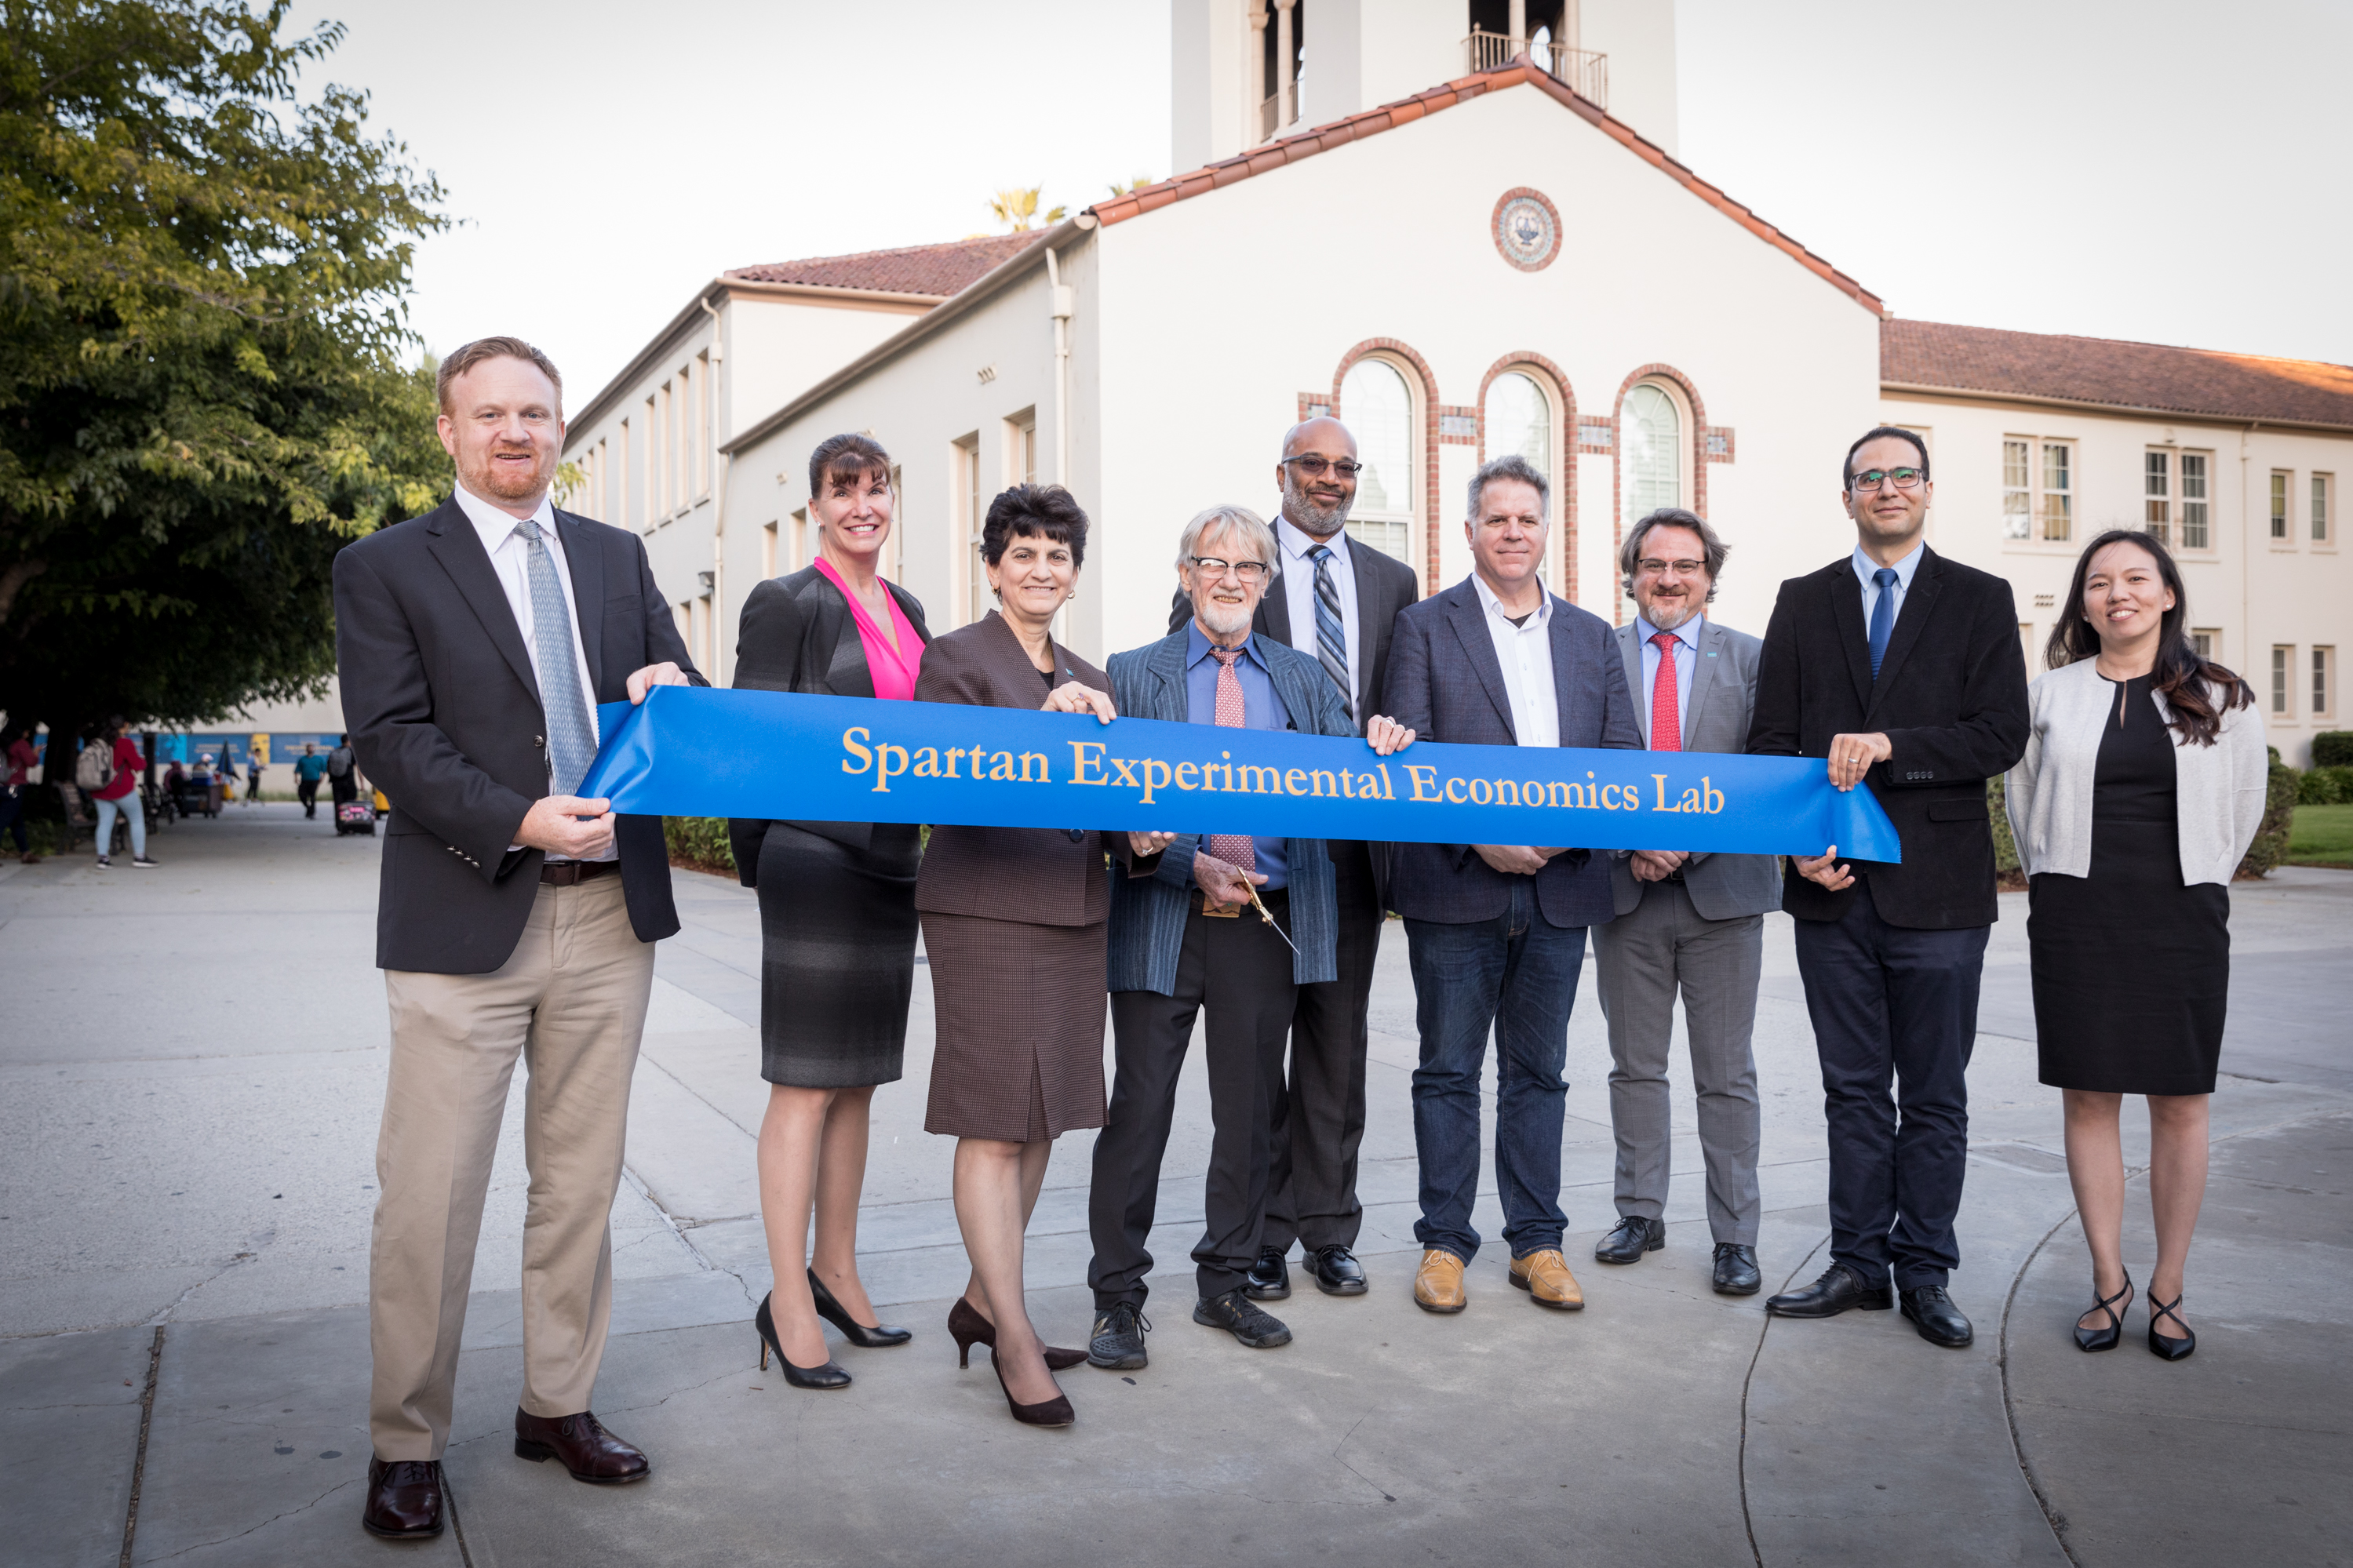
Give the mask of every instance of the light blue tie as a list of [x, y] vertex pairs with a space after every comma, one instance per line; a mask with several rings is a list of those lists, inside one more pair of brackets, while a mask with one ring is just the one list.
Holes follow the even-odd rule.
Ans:
[[1349, 681], [1346, 643], [1338, 595], [1331, 569], [1335, 552], [1320, 543], [1307, 552], [1316, 563], [1314, 584], [1315, 622], [1319, 661], [1338, 689], [1344, 705], [1353, 712], [1354, 696]]
[[1898, 580], [1898, 574], [1894, 568], [1881, 567], [1873, 573], [1873, 581], [1878, 589], [1868, 630], [1870, 662], [1873, 681], [1877, 679], [1890, 640], [1894, 616], [1894, 591]]
[[580, 685], [567, 605], [542, 531], [534, 521], [524, 520], [513, 530], [526, 546], [538, 677], [548, 731], [551, 794], [573, 795], [593, 761], [596, 747]]

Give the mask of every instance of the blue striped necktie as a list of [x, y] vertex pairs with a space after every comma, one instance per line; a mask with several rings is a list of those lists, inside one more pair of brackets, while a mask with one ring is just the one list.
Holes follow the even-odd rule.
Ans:
[[1338, 689], [1344, 706], [1354, 715], [1354, 696], [1349, 679], [1346, 637], [1342, 618], [1340, 600], [1332, 573], [1333, 550], [1319, 542], [1307, 552], [1316, 564], [1314, 580], [1315, 626], [1319, 662]]
[[513, 531], [525, 543], [537, 672], [548, 730], [551, 794], [573, 795], [595, 758], [596, 744], [581, 689], [569, 614], [550, 552], [536, 521], [524, 520]]

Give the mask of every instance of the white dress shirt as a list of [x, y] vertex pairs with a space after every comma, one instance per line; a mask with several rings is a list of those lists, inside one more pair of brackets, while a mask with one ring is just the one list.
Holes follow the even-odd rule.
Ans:
[[1348, 682], [1345, 703], [1360, 729], [1364, 717], [1356, 713], [1362, 666], [1363, 645], [1349, 539], [1343, 529], [1327, 541], [1317, 541], [1277, 510], [1275, 525], [1282, 587], [1290, 616], [1290, 646], [1320, 662], [1320, 648], [1316, 634], [1315, 562], [1310, 552], [1321, 543], [1332, 551], [1330, 569], [1337, 594], [1341, 624], [1345, 640]]
[[[1675, 640], [1672, 645], [1675, 659], [1676, 713], [1679, 724], [1687, 722], [1691, 689], [1704, 619], [1704, 616], [1694, 616], [1670, 634]], [[1635, 625], [1641, 648], [1642, 682], [1638, 716], [1647, 741], [1650, 737], [1651, 710], [1661, 651], [1651, 641], [1660, 630], [1639, 614]]]
[[1507, 691], [1516, 745], [1553, 747], [1559, 745], [1558, 710], [1549, 634], [1552, 596], [1546, 592], [1524, 624], [1516, 626], [1504, 612], [1501, 600], [1474, 571], [1471, 579], [1481, 599]]
[[[535, 677], [543, 689], [528, 574], [527, 545], [513, 533], [521, 520], [472, 494], [461, 484], [455, 487], [455, 500], [477, 531], [517, 624]], [[556, 526], [552, 502], [543, 497], [532, 519], [541, 530], [570, 619], [570, 646], [593, 739], [600, 741], [594, 686], [586, 659], [567, 557]], [[617, 860], [617, 849], [610, 847], [593, 859]]]
[[[1861, 584], [1862, 610], [1866, 637], [1880, 590], [1873, 578], [1881, 564], [1873, 559], [1858, 545], [1852, 555], [1852, 565]], [[1925, 541], [1893, 565], [1898, 578], [1892, 590], [1894, 596], [1891, 610], [1891, 627], [1900, 616], [1903, 605], [1922, 560], [1925, 545]]]

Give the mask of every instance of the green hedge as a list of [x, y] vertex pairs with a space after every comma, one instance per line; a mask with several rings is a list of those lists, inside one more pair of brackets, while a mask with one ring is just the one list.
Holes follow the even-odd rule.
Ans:
[[734, 877], [737, 871], [724, 817], [665, 817], [664, 831], [671, 862], [690, 868]]
[[2007, 884], [2018, 883], [2021, 878], [2021, 862], [2005, 808], [2005, 778], [1998, 776], [1988, 781], [1987, 792], [1998, 875]]
[[2300, 805], [2316, 805], [2353, 804], [2353, 765], [2317, 766], [2298, 775], [2296, 804]]
[[2353, 731], [2331, 731], [2316, 733], [2313, 741], [2313, 761], [2316, 768], [2341, 767], [2353, 765]]
[[2286, 855], [2299, 785], [2299, 773], [2282, 763], [2277, 748], [2269, 748], [2269, 777], [2265, 810], [2255, 837], [2236, 874], [2238, 880], [2261, 877], [2283, 862]]

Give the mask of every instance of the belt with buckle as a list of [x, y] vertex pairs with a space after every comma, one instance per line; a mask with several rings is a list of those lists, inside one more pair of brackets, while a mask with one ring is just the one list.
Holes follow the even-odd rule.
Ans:
[[618, 871], [618, 861], [572, 861], [543, 862], [539, 880], [543, 886], [567, 887]]

